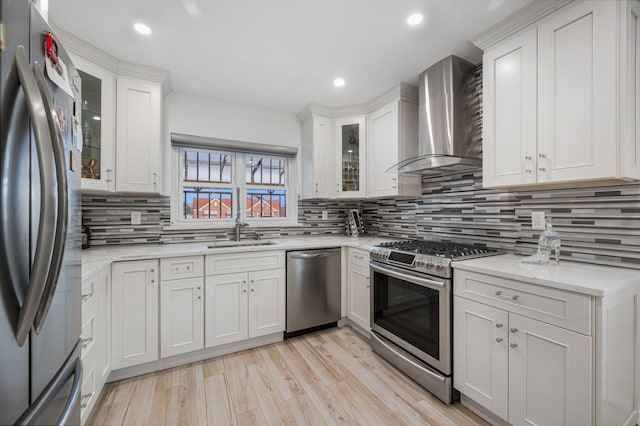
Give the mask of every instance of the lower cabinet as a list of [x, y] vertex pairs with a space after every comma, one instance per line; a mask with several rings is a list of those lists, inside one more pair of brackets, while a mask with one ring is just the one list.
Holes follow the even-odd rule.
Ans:
[[160, 307], [161, 314], [160, 319], [161, 341], [161, 358], [198, 350], [204, 348], [204, 334], [203, 277], [182, 279], [161, 282]]
[[112, 269], [112, 369], [119, 369], [158, 360], [158, 343], [159, 333], [158, 306], [159, 301], [158, 276], [158, 260], [143, 260], [141, 261], [119, 262], [113, 264]]
[[357, 325], [366, 330], [370, 330], [370, 283], [369, 260], [369, 253], [364, 250], [349, 248], [348, 257], [348, 297], [348, 308], [347, 317]]
[[454, 387], [495, 414], [515, 425], [591, 424], [591, 383], [592, 379], [591, 338], [574, 332], [456, 296], [454, 300]]
[[210, 347], [279, 332], [284, 330], [285, 324], [286, 276], [284, 268], [270, 270], [206, 276], [206, 302], [206, 336], [205, 341], [206, 347]]
[[[590, 425], [593, 421], [593, 373], [594, 369], [590, 314], [592, 305], [588, 296], [533, 285], [464, 271], [457, 271], [454, 286], [454, 328], [454, 387], [463, 394], [494, 414], [514, 425]], [[550, 324], [551, 320], [563, 323], [564, 327]]]
[[84, 279], [82, 285], [82, 321], [81, 344], [81, 358], [83, 366], [83, 375], [81, 383], [80, 409], [81, 415], [81, 424], [85, 423], [93, 408], [111, 370], [111, 355], [110, 322], [111, 318], [109, 310], [111, 303], [111, 267], [107, 266], [88, 278]]

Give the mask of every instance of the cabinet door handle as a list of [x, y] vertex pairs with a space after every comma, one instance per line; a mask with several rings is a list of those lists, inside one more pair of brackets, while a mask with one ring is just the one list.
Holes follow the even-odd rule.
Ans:
[[530, 156], [526, 156], [523, 158], [527, 161], [533, 160], [532, 159], [532, 157]]
[[503, 338], [499, 337], [497, 339], [496, 337], [496, 342], [500, 343], [501, 342], [503, 341]]
[[503, 326], [503, 324], [501, 323], [497, 323], [495, 324], [496, 328], [502, 328]]
[[513, 301], [518, 301], [519, 299], [519, 295], [513, 295], [512, 298]]
[[93, 395], [93, 393], [92, 392], [85, 394], [81, 395], [81, 400], [88, 399], [86, 398], [91, 398]]
[[511, 343], [510, 346], [512, 348], [517, 348], [518, 346], [518, 344], [516, 343]]
[[501, 296], [503, 293], [503, 292], [499, 290], [495, 292], [496, 297], [497, 296]]
[[541, 168], [540, 166], [539, 171], [544, 172], [546, 171], [546, 168], [542, 167]]
[[92, 297], [94, 293], [93, 294], [93, 290], [91, 293], [83, 294], [82, 293], [81, 300], [82, 302], [86, 302], [88, 299]]
[[514, 327], [513, 326], [510, 330], [510, 332], [514, 333], [518, 332], [518, 329]]
[[89, 343], [93, 341], [93, 337], [88, 337], [90, 338], [81, 339], [81, 348], [83, 349], [87, 347]]
[[538, 155], [540, 159], [542, 159], [546, 158], [546, 155], [542, 153]]

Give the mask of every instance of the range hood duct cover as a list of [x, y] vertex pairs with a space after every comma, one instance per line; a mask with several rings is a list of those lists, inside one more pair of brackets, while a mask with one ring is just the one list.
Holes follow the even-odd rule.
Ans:
[[481, 68], [455, 56], [449, 56], [430, 67], [419, 75], [419, 156], [401, 162], [390, 168], [387, 172], [413, 173], [425, 176], [436, 176], [460, 172], [475, 171], [482, 167], [482, 146], [481, 131], [482, 123], [481, 96], [482, 92], [481, 77], [482, 73]]

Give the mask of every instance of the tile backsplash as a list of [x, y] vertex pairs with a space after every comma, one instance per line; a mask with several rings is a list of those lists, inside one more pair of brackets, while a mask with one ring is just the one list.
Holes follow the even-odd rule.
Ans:
[[[242, 227], [243, 237], [250, 237], [257, 232], [266, 238], [291, 235], [344, 235], [345, 216], [347, 209], [358, 208], [362, 210], [366, 233], [383, 237], [431, 239], [472, 243], [483, 243], [506, 251], [527, 254], [535, 252], [540, 231], [531, 230], [531, 211], [542, 211], [553, 218], [553, 225], [562, 238], [562, 259], [621, 266], [640, 269], [640, 183], [626, 183], [565, 189], [547, 189], [511, 191], [482, 189], [481, 172], [423, 179], [422, 196], [414, 199], [338, 200], [302, 200], [298, 204], [299, 227]], [[170, 222], [170, 197], [112, 194], [88, 194], [83, 194], [83, 223], [91, 227], [93, 246], [141, 243], [171, 243], [197, 241], [209, 241], [232, 238], [233, 228], [190, 231], [162, 229]], [[141, 211], [141, 225], [130, 225], [131, 211]], [[323, 209], [329, 211], [328, 220], [321, 220]]]
[[[82, 199], [83, 224], [91, 228], [91, 246], [155, 243], [178, 243], [202, 241], [207, 242], [233, 238], [234, 228], [220, 228], [189, 230], [164, 229], [170, 222], [170, 198], [165, 196], [84, 193]], [[298, 220], [301, 226], [289, 227], [245, 227], [241, 228], [242, 238], [251, 238], [257, 233], [263, 238], [273, 238], [281, 236], [304, 235], [319, 235], [344, 234], [346, 210], [357, 207], [357, 201], [309, 200], [298, 202]], [[131, 214], [134, 210], [141, 213], [141, 225], [131, 225]], [[322, 210], [328, 211], [328, 219], [322, 220]]]

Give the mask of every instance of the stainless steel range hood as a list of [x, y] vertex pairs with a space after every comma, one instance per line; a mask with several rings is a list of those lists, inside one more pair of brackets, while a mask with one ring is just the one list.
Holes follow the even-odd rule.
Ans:
[[427, 176], [436, 176], [459, 172], [480, 170], [482, 164], [481, 155], [482, 146], [481, 133], [481, 92], [480, 77], [476, 75], [476, 66], [456, 56], [449, 56], [425, 70], [419, 77], [419, 156], [405, 160], [390, 168], [387, 172], [412, 173]]

